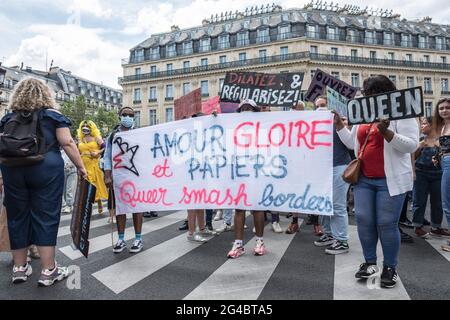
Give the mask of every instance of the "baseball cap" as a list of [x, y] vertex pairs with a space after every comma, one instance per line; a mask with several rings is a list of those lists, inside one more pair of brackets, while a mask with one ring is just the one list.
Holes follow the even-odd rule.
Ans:
[[239, 106], [236, 111], [237, 112], [239, 113], [244, 105], [250, 105], [252, 108], [254, 112], [259, 112], [261, 110], [259, 106], [257, 106], [256, 102], [254, 100], [250, 99], [246, 99], [241, 102], [240, 102]]

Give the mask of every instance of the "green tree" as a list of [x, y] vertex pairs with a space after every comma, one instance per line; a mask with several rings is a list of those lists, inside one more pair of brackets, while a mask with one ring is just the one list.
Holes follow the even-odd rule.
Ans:
[[85, 120], [92, 120], [98, 127], [103, 137], [107, 136], [118, 122], [117, 114], [113, 111], [108, 111], [103, 107], [97, 107], [92, 105], [88, 103], [84, 97], [80, 96], [81, 97], [77, 97], [75, 101], [67, 101], [62, 104], [60, 111], [67, 117], [72, 121], [72, 127], [70, 128], [72, 136], [76, 138], [76, 132], [78, 128], [80, 123]]

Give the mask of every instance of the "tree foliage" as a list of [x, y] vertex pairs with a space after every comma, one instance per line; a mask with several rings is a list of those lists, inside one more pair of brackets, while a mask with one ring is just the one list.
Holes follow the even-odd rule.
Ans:
[[77, 97], [75, 101], [67, 101], [62, 104], [60, 111], [67, 117], [72, 121], [72, 127], [70, 128], [72, 136], [76, 138], [76, 131], [82, 121], [87, 120], [92, 120], [98, 127], [101, 132], [103, 137], [106, 137], [118, 123], [118, 119], [117, 115], [115, 111], [108, 111], [103, 107], [98, 107], [90, 104], [86, 101], [84, 97], [80, 96], [81, 97]]

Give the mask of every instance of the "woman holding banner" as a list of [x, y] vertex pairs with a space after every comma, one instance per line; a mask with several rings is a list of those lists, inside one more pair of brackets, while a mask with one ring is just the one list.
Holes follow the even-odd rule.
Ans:
[[[362, 246], [365, 262], [360, 265], [355, 277], [366, 279], [378, 273], [377, 260], [377, 242], [381, 241], [384, 256], [383, 269], [381, 276], [381, 287], [390, 288], [395, 286], [398, 279], [397, 270], [398, 257], [400, 246], [400, 236], [398, 224], [403, 203], [406, 193], [413, 189], [413, 174], [410, 155], [418, 148], [419, 133], [417, 121], [413, 118], [393, 121], [384, 119], [374, 123], [353, 126], [351, 131], [346, 128], [339, 115], [335, 113], [334, 121], [338, 135], [344, 144], [350, 149], [354, 149], [360, 160], [361, 166], [361, 173], [359, 179], [354, 187], [355, 211], [359, 238]], [[383, 75], [377, 75], [364, 80], [363, 87], [363, 95], [368, 96], [380, 94], [397, 90], [393, 82]]]
[[[234, 259], [239, 257], [245, 253], [243, 243], [244, 230], [245, 222], [245, 210], [236, 209], [234, 220], [235, 232], [235, 240], [232, 248], [229, 252], [227, 256], [230, 258]], [[256, 239], [256, 245], [254, 249], [254, 255], [261, 256], [265, 254], [266, 250], [265, 245], [263, 240], [264, 224], [264, 211], [252, 211], [253, 216], [254, 220]], [[259, 112], [260, 109], [253, 100], [245, 99], [240, 104], [236, 112], [240, 113], [247, 112]]]
[[89, 182], [96, 186], [96, 195], [95, 199], [98, 204], [98, 212], [102, 214], [102, 200], [108, 200], [108, 194], [101, 169], [99, 163], [100, 157], [105, 147], [105, 143], [104, 143], [99, 130], [93, 121], [88, 120], [81, 122], [77, 131], [79, 142], [78, 146], [85, 168], [87, 169]]
[[[32, 267], [27, 261], [28, 247], [32, 244], [36, 245], [39, 252], [42, 269], [38, 282], [38, 286], [49, 286], [63, 279], [68, 276], [68, 269], [57, 264], [55, 260], [55, 251], [62, 204], [62, 196], [64, 181], [64, 164], [59, 147], [61, 146], [78, 169], [79, 175], [86, 179], [87, 174], [76, 146], [70, 134], [69, 127], [72, 123], [57, 110], [57, 106], [52, 96], [50, 88], [44, 83], [36, 79], [28, 78], [18, 83], [11, 100], [9, 108], [13, 112], [4, 116], [0, 123], [0, 132], [7, 130], [9, 125], [19, 117], [28, 118], [32, 115], [32, 121], [37, 121], [44, 139], [46, 150], [43, 161], [21, 166], [12, 166], [2, 162], [1, 169], [4, 181], [4, 202], [6, 207], [9, 236], [14, 262], [12, 282], [17, 283], [25, 282], [32, 273]], [[21, 122], [20, 126], [27, 130], [27, 123]]]
[[[448, 225], [450, 226], [450, 154], [450, 98], [444, 98], [439, 100], [435, 110], [433, 122], [433, 131], [439, 135], [439, 154], [433, 159], [436, 165], [440, 164], [443, 173], [441, 183], [442, 207], [447, 220]], [[450, 251], [450, 240], [444, 245], [441, 248], [446, 251]]]

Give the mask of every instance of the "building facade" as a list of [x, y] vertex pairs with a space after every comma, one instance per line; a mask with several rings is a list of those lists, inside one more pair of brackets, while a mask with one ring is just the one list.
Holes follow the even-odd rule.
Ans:
[[73, 74], [58, 67], [52, 67], [48, 72], [35, 70], [29, 67], [24, 68], [18, 67], [8, 67], [0, 66], [6, 72], [3, 83], [0, 86], [0, 115], [8, 113], [8, 104], [16, 84], [23, 79], [31, 77], [44, 81], [54, 92], [57, 103], [61, 103], [65, 101], [74, 101], [79, 96], [84, 96], [87, 102], [96, 107], [104, 107], [108, 110], [121, 108], [122, 102], [122, 91], [105, 86], [89, 80], [84, 79]]
[[251, 71], [272, 73], [301, 71], [305, 73], [302, 89], [307, 90], [315, 70], [319, 68], [356, 87], [361, 87], [363, 79], [376, 74], [384, 74], [394, 81], [399, 89], [417, 86], [423, 86], [426, 109], [429, 115], [440, 96], [449, 96], [450, 63], [450, 26], [432, 23], [430, 17], [419, 21], [409, 21], [387, 11], [366, 11], [354, 6], [329, 7], [311, 3], [302, 8], [285, 10], [275, 5], [249, 9], [243, 12], [227, 13], [204, 20], [202, 26], [182, 30], [173, 25], [171, 32], [154, 35], [130, 50], [130, 56], [122, 61], [124, 76], [118, 79], [123, 88], [123, 103], [134, 107], [138, 113], [141, 125], [151, 125], [173, 120], [174, 110], [174, 100], [194, 89], [201, 88], [204, 100], [219, 94], [226, 72], [233, 71]]

